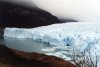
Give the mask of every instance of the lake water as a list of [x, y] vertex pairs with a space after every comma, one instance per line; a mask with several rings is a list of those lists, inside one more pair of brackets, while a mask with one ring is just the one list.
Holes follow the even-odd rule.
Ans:
[[41, 50], [47, 48], [52, 47], [53, 46], [48, 45], [48, 44], [36, 41], [35, 41], [31, 39], [20, 39], [16, 38], [4, 37], [5, 38], [0, 37], [0, 44], [2, 44], [8, 47], [9, 48], [17, 49], [18, 50], [28, 52], [32, 52], [43, 53], [47, 53], [44, 51]]

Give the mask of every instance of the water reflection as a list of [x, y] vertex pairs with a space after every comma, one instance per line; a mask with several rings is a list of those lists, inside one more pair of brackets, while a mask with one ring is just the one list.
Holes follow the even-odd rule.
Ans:
[[50, 47], [52, 46], [39, 42], [35, 41], [31, 39], [22, 39], [14, 38], [4, 37], [4, 43], [3, 41], [4, 45], [5, 45], [10, 48], [11, 48], [23, 51], [30, 52], [45, 53], [42, 51], [40, 51], [44, 48]]

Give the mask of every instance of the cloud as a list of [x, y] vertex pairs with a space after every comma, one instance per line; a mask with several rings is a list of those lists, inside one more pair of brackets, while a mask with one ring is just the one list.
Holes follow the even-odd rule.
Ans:
[[60, 18], [65, 18], [63, 19], [70, 18], [75, 19], [79, 21], [83, 21], [88, 22], [86, 21], [91, 22], [91, 21], [94, 22], [99, 22], [100, 20], [100, 3], [99, 5], [100, 1], [100, 0], [32, 0], [36, 5], [42, 9], [46, 10], [47, 11], [48, 11], [54, 15]]

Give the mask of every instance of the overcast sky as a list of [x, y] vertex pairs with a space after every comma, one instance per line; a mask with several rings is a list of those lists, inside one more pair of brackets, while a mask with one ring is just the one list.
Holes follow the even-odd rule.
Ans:
[[100, 22], [100, 0], [10, 0], [13, 1], [17, 3], [25, 4], [26, 5], [30, 5], [34, 6], [34, 2], [35, 4], [35, 5], [42, 9], [43, 9], [51, 13], [59, 18], [64, 18], [65, 19], [70, 18], [75, 19], [79, 21], [87, 21], [92, 22], [90, 21], [95, 22]]
[[33, 0], [33, 1], [37, 6], [50, 12], [54, 15], [58, 16], [59, 18], [63, 17], [61, 18], [70, 18], [75, 19], [81, 21], [87, 21], [98, 22], [99, 21], [100, 23], [100, 0]]

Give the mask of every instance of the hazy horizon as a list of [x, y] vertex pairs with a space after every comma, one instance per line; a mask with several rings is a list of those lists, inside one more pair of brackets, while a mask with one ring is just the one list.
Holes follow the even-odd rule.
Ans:
[[14, 3], [21, 4], [28, 6], [28, 5], [33, 7], [37, 7], [35, 8], [39, 7], [41, 9], [45, 10], [49, 12], [55, 16], [56, 16], [60, 19], [71, 19], [76, 20], [82, 22], [99, 22], [100, 20], [99, 16], [100, 18], [100, 6], [99, 2], [100, 2], [99, 0], [29, 0], [31, 1], [27, 0], [3, 0], [5, 1], [9, 1]]

